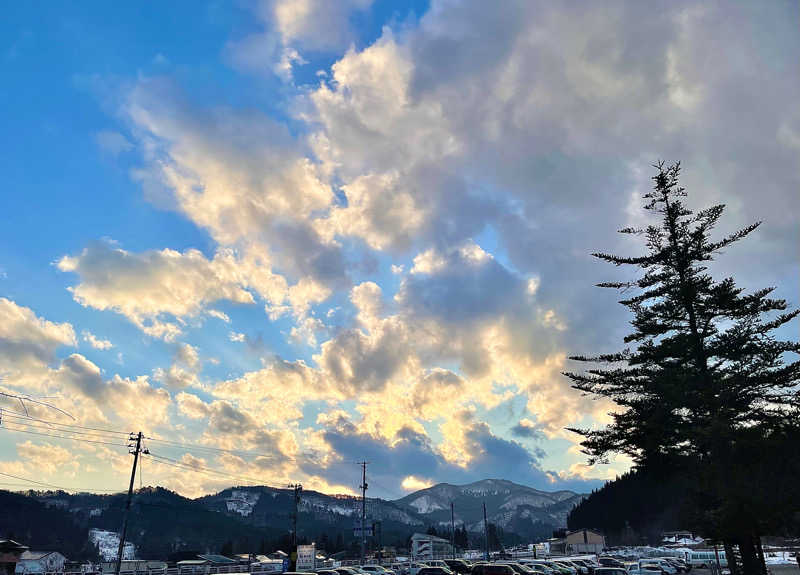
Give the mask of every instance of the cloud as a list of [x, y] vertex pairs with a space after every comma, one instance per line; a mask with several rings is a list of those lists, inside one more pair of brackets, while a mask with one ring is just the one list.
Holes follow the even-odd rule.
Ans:
[[64, 256], [57, 264], [60, 271], [78, 274], [79, 283], [70, 289], [75, 300], [83, 306], [103, 310], [112, 310], [126, 317], [149, 336], [172, 340], [180, 334], [184, 319], [199, 316], [209, 304], [223, 299], [245, 304], [255, 302], [252, 294], [241, 286], [241, 281], [231, 251], [219, 251], [211, 261], [196, 249], [179, 252], [172, 250], [150, 251], [137, 254], [129, 252], [105, 242], [96, 242], [75, 256]]
[[[376, 250], [404, 250], [433, 243], [440, 249], [455, 246], [489, 227], [495, 230], [515, 269], [541, 277], [540, 299], [558, 316], [561, 328], [571, 327], [576, 345], [607, 346], [605, 334], [623, 323], [622, 312], [590, 290], [604, 272], [587, 257], [591, 251], [630, 248], [612, 232], [626, 223], [624, 215], [632, 195], [641, 196], [650, 183], [638, 175], [658, 158], [683, 159], [685, 183], [696, 206], [719, 201], [729, 204], [729, 227], [766, 217], [770, 230], [743, 245], [725, 266], [749, 283], [786, 267], [773, 246], [794, 247], [798, 230], [785, 206], [797, 204], [798, 173], [794, 140], [798, 86], [795, 55], [800, 51], [795, 36], [781, 23], [791, 18], [782, 7], [756, 13], [744, 6], [733, 10], [721, 3], [677, 3], [652, 11], [632, 2], [590, 9], [535, 2], [511, 2], [502, 12], [483, 2], [434, 2], [416, 27], [396, 34], [387, 28], [377, 41], [361, 50], [350, 49], [332, 68], [332, 78], [309, 94], [301, 117], [319, 129], [310, 139], [316, 155], [341, 181], [348, 203], [336, 206], [318, 226], [328, 234], [359, 237]], [[758, 260], [756, 265], [743, 272], [741, 262]]]
[[223, 312], [213, 309], [211, 309], [206, 312], [210, 317], [214, 317], [226, 323], [230, 323], [230, 319], [228, 315]]
[[199, 354], [197, 348], [185, 343], [179, 343], [175, 349], [173, 360], [173, 364], [166, 370], [162, 368], [158, 368], [154, 370], [153, 375], [154, 379], [170, 389], [177, 390], [193, 386], [200, 387], [201, 383], [198, 375], [202, 368]]
[[170, 394], [165, 390], [152, 387], [146, 375], [128, 379], [115, 374], [111, 379], [105, 379], [99, 367], [83, 356], [76, 353], [64, 359], [58, 368], [51, 373], [50, 380], [53, 390], [60, 390], [64, 396], [61, 404], [82, 421], [122, 422], [131, 428], [147, 430], [168, 424], [168, 411], [171, 404]]
[[299, 51], [325, 52], [346, 47], [355, 37], [349, 21], [351, 14], [366, 10], [372, 4], [372, 0], [343, 0], [339, 2], [327, 2], [323, 0], [262, 0], [255, 5], [254, 12], [263, 29], [259, 32], [234, 41], [227, 47], [234, 63], [242, 69], [259, 73], [269, 71], [289, 82], [292, 78], [292, 64], [306, 64]]
[[301, 407], [305, 402], [317, 400], [330, 400], [343, 397], [318, 371], [301, 361], [276, 360], [260, 370], [246, 373], [238, 378], [226, 380], [216, 384], [211, 391], [214, 397], [237, 404], [242, 409], [267, 422], [274, 424], [284, 424], [302, 417]]
[[244, 410], [228, 400], [216, 400], [206, 402], [192, 394], [181, 392], [175, 397], [179, 413], [191, 419], [206, 421], [200, 441], [209, 445], [234, 450], [253, 450], [261, 454], [248, 461], [235, 454], [220, 454], [218, 458], [221, 464], [242, 473], [242, 469], [273, 466], [275, 472], [291, 464], [291, 460], [297, 451], [297, 444], [290, 430], [267, 426], [265, 417], [253, 410]]
[[537, 438], [541, 437], [541, 433], [537, 428], [536, 423], [526, 418], [522, 418], [511, 430], [513, 435], [520, 438]]
[[[563, 470], [544, 469], [538, 440], [569, 439], [565, 425], [602, 425], [613, 405], [580, 396], [561, 375], [572, 352], [610, 350], [627, 327], [613, 294], [595, 294], [591, 285], [618, 273], [596, 265], [587, 254], [599, 249], [629, 253], [642, 247], [613, 235], [616, 227], [643, 222], [639, 200], [651, 185], [649, 167], [657, 158], [681, 159], [692, 206], [724, 201], [731, 215], [725, 227], [765, 218], [767, 225], [717, 266], [748, 284], [775, 277], [788, 296], [797, 292], [796, 261], [784, 256], [798, 245], [799, 83], [795, 8], [681, 2], [653, 8], [629, 1], [593, 6], [511, 1], [501, 10], [483, 1], [434, 1], [418, 23], [385, 28], [368, 46], [353, 42], [350, 17], [369, 8], [367, 0], [338, 3], [272, 0], [256, 5], [258, 33], [231, 41], [227, 53], [239, 67], [282, 76], [288, 122], [233, 108], [198, 107], [167, 78], [137, 78], [120, 109], [125, 131], [98, 135], [110, 153], [141, 152], [136, 176], [153, 206], [174, 211], [209, 234], [214, 253], [155, 249], [133, 253], [104, 242], [59, 260], [59, 269], [77, 274], [72, 296], [83, 306], [122, 314], [147, 334], [171, 342], [209, 316], [231, 323], [218, 305], [256, 302], [272, 322], [288, 318], [287, 340], [307, 347], [303, 360], [270, 356], [259, 369], [203, 385], [202, 394], [194, 396], [204, 359], [192, 346], [178, 347], [171, 366], [154, 370], [152, 380], [173, 390], [180, 422], [210, 445], [263, 444], [285, 456], [276, 476], [296, 463], [315, 484], [348, 486], [348, 475], [330, 463], [366, 457], [385, 470], [383, 481], [469, 480], [499, 475], [541, 486], [589, 485], [613, 472], [585, 466], [573, 449], [563, 460]], [[78, 353], [58, 364], [56, 350], [76, 342], [71, 326], [44, 321], [28, 309], [0, 299], [0, 358], [21, 374], [48, 374], [41, 385], [74, 391], [74, 408], [95, 419], [134, 418], [137, 404], [151, 396], [155, 420], [169, 425], [170, 392], [151, 386], [151, 379], [111, 377]], [[320, 52], [336, 60], [313, 87], [292, 87], [292, 72]], [[524, 410], [501, 422], [492, 410], [506, 402]], [[208, 459], [244, 473], [259, 467], [243, 461]], [[251, 342], [241, 330], [224, 329], [231, 342]], [[340, 312], [326, 314], [319, 304], [328, 301]], [[298, 455], [298, 445], [317, 457]]]
[[404, 478], [400, 486], [405, 490], [410, 491], [416, 491], [430, 487], [435, 483], [430, 480], [422, 479], [417, 477], [413, 475], [409, 475]]
[[[404, 488], [418, 477], [435, 477], [437, 481], [463, 483], [493, 477], [503, 477], [536, 487], [550, 489], [565, 486], [556, 472], [542, 470], [538, 462], [538, 454], [533, 454], [517, 442], [504, 439], [492, 433], [486, 423], [475, 420], [469, 411], [459, 414], [463, 426], [463, 432], [472, 456], [468, 466], [449, 461], [424, 432], [402, 429], [392, 441], [364, 432], [358, 422], [353, 422], [344, 412], [335, 412], [328, 415], [320, 415], [318, 421], [323, 427], [321, 438], [334, 454], [323, 474], [331, 481], [344, 481], [353, 473], [332, 462], [365, 459], [371, 461], [373, 482], [379, 483], [395, 497], [402, 496], [389, 486]], [[586, 489], [598, 482], [589, 483], [569, 478], [571, 486]], [[415, 479], [409, 479], [407, 475], [408, 469], [415, 469]], [[303, 470], [310, 472], [310, 465]]]
[[37, 444], [30, 441], [25, 441], [16, 445], [17, 453], [25, 467], [29, 467], [37, 473], [52, 476], [58, 474], [62, 476], [74, 477], [79, 465], [74, 453], [70, 450], [63, 447], [47, 443], [43, 444]]
[[0, 374], [7, 376], [10, 383], [21, 381], [25, 374], [33, 370], [41, 370], [56, 360], [55, 352], [60, 346], [77, 346], [77, 339], [72, 325], [68, 323], [55, 323], [39, 317], [30, 308], [21, 306], [6, 298], [0, 298]]
[[114, 347], [112, 343], [108, 340], [101, 339], [96, 336], [92, 333], [87, 330], [82, 331], [82, 336], [83, 340], [91, 345], [94, 349], [103, 350], [108, 350]]
[[[213, 261], [224, 258], [230, 282], [238, 281], [263, 298], [269, 313], [274, 316], [289, 310], [297, 320], [297, 337], [313, 342], [308, 307], [325, 300], [333, 290], [349, 285], [347, 262], [341, 246], [330, 234], [324, 236], [317, 223], [337, 200], [327, 176], [318, 163], [310, 158], [304, 145], [292, 136], [286, 126], [261, 115], [224, 109], [198, 109], [188, 103], [172, 83], [162, 78], [142, 78], [129, 92], [121, 109], [143, 153], [144, 165], [135, 172], [149, 198], [156, 206], [177, 211], [208, 232], [220, 247]], [[172, 339], [176, 334], [174, 324], [161, 326]], [[227, 316], [212, 308], [204, 312], [224, 320]]]
[[133, 149], [133, 144], [124, 136], [120, 133], [115, 131], [101, 131], [95, 134], [95, 139], [98, 146], [103, 152], [115, 157], [123, 153]]

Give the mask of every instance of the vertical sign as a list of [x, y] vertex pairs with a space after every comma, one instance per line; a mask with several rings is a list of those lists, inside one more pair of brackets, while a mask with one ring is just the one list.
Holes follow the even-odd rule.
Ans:
[[303, 571], [305, 570], [310, 571], [316, 569], [316, 553], [315, 544], [309, 545], [297, 545], [297, 571]]

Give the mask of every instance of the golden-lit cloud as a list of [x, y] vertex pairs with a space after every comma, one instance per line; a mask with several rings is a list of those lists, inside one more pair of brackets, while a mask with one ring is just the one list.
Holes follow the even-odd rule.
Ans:
[[421, 478], [411, 475], [405, 477], [401, 483], [402, 488], [408, 491], [415, 491], [423, 489], [430, 487], [435, 483], [430, 480]]

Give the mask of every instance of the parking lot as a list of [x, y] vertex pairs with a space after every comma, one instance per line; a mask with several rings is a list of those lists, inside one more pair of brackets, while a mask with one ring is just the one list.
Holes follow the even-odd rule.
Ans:
[[[778, 565], [767, 565], [769, 572], [773, 575], [800, 575], [800, 569], [796, 564], [792, 565], [788, 564], [780, 564]], [[709, 575], [711, 574], [710, 570], [695, 568], [689, 573], [692, 575]]]

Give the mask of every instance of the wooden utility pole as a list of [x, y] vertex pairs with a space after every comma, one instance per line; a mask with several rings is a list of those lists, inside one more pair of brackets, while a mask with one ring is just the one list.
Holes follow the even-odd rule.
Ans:
[[365, 561], [366, 547], [366, 491], [368, 487], [366, 480], [366, 467], [368, 463], [367, 461], [363, 461], [358, 464], [362, 467], [362, 483], [360, 487], [362, 490], [362, 502], [361, 525], [361, 537], [360, 560], [360, 564], [363, 565]]
[[483, 502], [484, 529], [485, 549], [485, 560], [488, 562], [490, 558], [489, 546], [488, 529], [488, 525], [485, 502]]
[[135, 441], [135, 445], [128, 446], [134, 450], [130, 452], [134, 455], [134, 459], [131, 473], [128, 493], [126, 503], [123, 514], [123, 520], [119, 543], [115, 573], [116, 575], [120, 574], [121, 564], [126, 536], [129, 512], [131, 504], [136, 470], [141, 450], [141, 444], [143, 436], [141, 431], [135, 435], [131, 433], [128, 441]]
[[451, 548], [452, 558], [455, 559], [456, 557], [454, 538], [454, 504], [452, 500], [450, 505], [451, 509]]
[[300, 494], [302, 491], [302, 485], [298, 483], [299, 484], [292, 484], [287, 487], [293, 489], [293, 498], [294, 510], [292, 516], [292, 533], [290, 555], [290, 571], [296, 571], [297, 551], [297, 526], [298, 510], [300, 499]]

